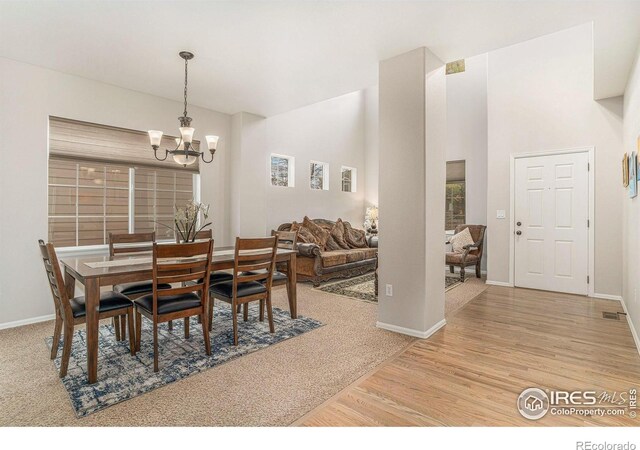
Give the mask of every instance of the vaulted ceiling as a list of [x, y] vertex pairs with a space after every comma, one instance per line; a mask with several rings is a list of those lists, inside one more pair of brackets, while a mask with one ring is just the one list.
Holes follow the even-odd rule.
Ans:
[[623, 94], [640, 36], [640, 1], [561, 1], [541, 1], [452, 1], [286, 2], [266, 1], [250, 2], [132, 1], [128, 2], [94, 1], [0, 1], [0, 56], [18, 60], [131, 89], [177, 100], [182, 98], [183, 66], [177, 54], [180, 50], [191, 50], [197, 56], [190, 64], [190, 103], [228, 113], [245, 111], [268, 116], [377, 84], [378, 61], [426, 45], [445, 62], [482, 53], [590, 21], [594, 23], [595, 98], [603, 98]]

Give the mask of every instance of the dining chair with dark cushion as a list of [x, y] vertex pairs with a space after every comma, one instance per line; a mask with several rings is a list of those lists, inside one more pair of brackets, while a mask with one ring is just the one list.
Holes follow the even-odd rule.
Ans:
[[[45, 244], [43, 240], [38, 240], [44, 265], [54, 302], [55, 318], [54, 332], [50, 357], [56, 359], [61, 335], [63, 331], [63, 351], [60, 369], [60, 377], [66, 376], [70, 358], [72, 341], [75, 325], [86, 323], [86, 309], [84, 296], [70, 298], [58, 261], [54, 246], [50, 243]], [[133, 320], [133, 302], [124, 295], [113, 291], [101, 293], [99, 305], [99, 320], [121, 316], [126, 317], [129, 330], [129, 345], [131, 354], [135, 355]]]
[[[152, 250], [152, 246], [155, 241], [155, 232], [147, 233], [109, 233], [109, 252], [111, 257], [118, 255], [134, 255], [138, 253], [150, 253]], [[128, 297], [133, 300], [134, 299], [152, 292], [152, 281], [139, 281], [114, 285], [113, 290]], [[113, 318], [116, 329], [116, 340], [124, 339], [126, 334], [124, 324], [117, 316]], [[170, 284], [162, 287], [162, 289], [171, 288]]]
[[[272, 275], [275, 269], [277, 246], [277, 238], [274, 236], [265, 238], [252, 238], [246, 239], [236, 238], [233, 275], [232, 280], [219, 283], [211, 286], [209, 291], [211, 297], [231, 304], [233, 327], [233, 335], [234, 345], [238, 345], [237, 316], [236, 312], [239, 305], [247, 305], [251, 302], [260, 301], [260, 321], [264, 321], [264, 307], [266, 303], [270, 332], [274, 332], [273, 316], [271, 298]], [[213, 302], [211, 302], [209, 312], [210, 324], [213, 320]], [[248, 307], [244, 307], [244, 320], [248, 321]]]
[[[233, 275], [227, 272], [221, 271], [212, 271], [210, 275], [210, 285], [225, 281], [230, 281], [233, 277]], [[201, 230], [196, 233], [195, 240], [196, 241], [206, 240], [213, 239], [213, 234], [211, 228], [206, 230]], [[176, 233], [176, 243], [181, 243], [181, 241], [178, 233]]]
[[[207, 355], [211, 355], [211, 345], [209, 337], [208, 316], [207, 312], [208, 300], [209, 279], [213, 246], [213, 240], [192, 243], [176, 244], [153, 244], [153, 286], [152, 293], [135, 299], [136, 323], [136, 349], [140, 350], [141, 338], [142, 316], [153, 321], [154, 372], [158, 372], [158, 324], [183, 318], [185, 339], [189, 337], [189, 317], [194, 316], [199, 316], [202, 324], [205, 349]], [[179, 286], [166, 289], [160, 287], [166, 284]]]

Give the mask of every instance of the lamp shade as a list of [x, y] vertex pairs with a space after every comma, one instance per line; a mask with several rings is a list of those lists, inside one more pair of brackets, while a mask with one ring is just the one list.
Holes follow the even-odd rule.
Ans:
[[149, 130], [148, 133], [150, 141], [151, 146], [160, 146], [161, 140], [163, 135], [163, 131], [153, 130]]
[[194, 130], [195, 132], [194, 128], [190, 127], [180, 127], [179, 129], [184, 143], [191, 143], [193, 138]]
[[212, 135], [208, 135], [206, 136], [205, 136], [207, 143], [207, 145], [209, 150], [216, 150], [219, 138], [219, 136]]

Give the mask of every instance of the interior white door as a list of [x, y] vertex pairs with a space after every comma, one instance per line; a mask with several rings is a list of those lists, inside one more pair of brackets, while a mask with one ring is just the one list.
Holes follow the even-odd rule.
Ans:
[[515, 209], [514, 213], [515, 245], [515, 285], [520, 287], [588, 295], [588, 226], [589, 197], [588, 152], [573, 153], [522, 158], [515, 159]]

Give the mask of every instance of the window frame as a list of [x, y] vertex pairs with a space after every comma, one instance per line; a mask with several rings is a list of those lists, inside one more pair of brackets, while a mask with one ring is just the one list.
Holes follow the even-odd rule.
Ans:
[[[329, 163], [324, 162], [315, 160], [310, 160], [309, 165], [309, 189], [312, 191], [326, 191], [330, 190], [330, 182]], [[312, 181], [314, 177], [312, 170], [312, 165], [322, 165], [323, 170], [322, 171], [322, 188], [316, 188], [312, 187]]]
[[[357, 168], [343, 165], [341, 168], [341, 191], [348, 193], [357, 193]], [[344, 190], [344, 177], [343, 175], [345, 171], [351, 171], [351, 177], [350, 182], [351, 190]]]
[[[291, 188], [295, 187], [295, 157], [293, 156], [275, 153], [271, 153], [269, 156], [268, 161], [269, 185], [273, 187], [280, 188]], [[273, 184], [272, 170], [273, 168], [273, 158], [285, 159], [288, 161], [287, 168], [287, 185], [283, 185]]]
[[[466, 223], [467, 217], [466, 211], [467, 207], [466, 176], [466, 160], [454, 160], [452, 161], [447, 161], [447, 164], [462, 164], [464, 174], [462, 178], [458, 177], [454, 177], [445, 180], [445, 232], [453, 232], [456, 226]], [[450, 193], [449, 185], [462, 185], [462, 195], [463, 213], [462, 222], [458, 223], [457, 221], [450, 221], [448, 217], [449, 207], [453, 197]], [[446, 225], [453, 225], [453, 227], [449, 227]]]

